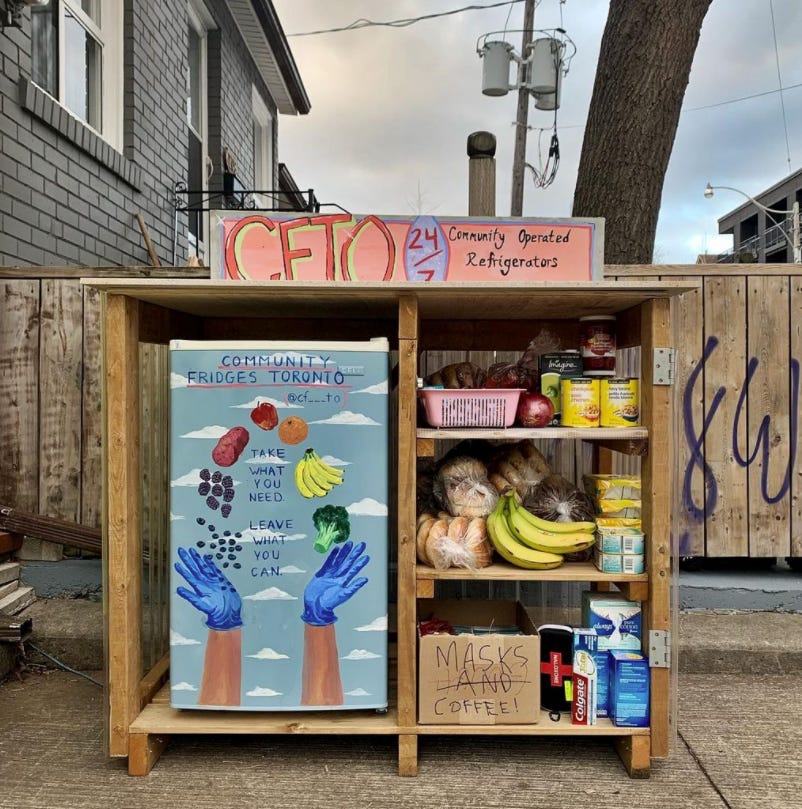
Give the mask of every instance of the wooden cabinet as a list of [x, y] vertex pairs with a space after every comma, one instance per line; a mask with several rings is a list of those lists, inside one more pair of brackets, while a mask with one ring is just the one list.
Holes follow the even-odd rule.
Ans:
[[[148, 773], [170, 734], [252, 734], [397, 734], [401, 775], [416, 774], [419, 736], [429, 734], [606, 735], [613, 739], [631, 775], [648, 775], [651, 758], [669, 754], [671, 669], [653, 667], [650, 728], [618, 728], [603, 720], [591, 728], [544, 722], [532, 725], [418, 725], [416, 711], [416, 599], [434, 595], [438, 580], [591, 581], [603, 588], [616, 587], [630, 598], [644, 601], [645, 630], [670, 630], [670, 575], [671, 387], [654, 383], [655, 349], [670, 347], [670, 297], [684, 290], [670, 285], [631, 286], [622, 284], [519, 285], [395, 284], [286, 282], [257, 283], [110, 279], [90, 282], [103, 291], [105, 462], [105, 551], [109, 694], [109, 753], [128, 757], [131, 774]], [[165, 344], [171, 339], [361, 339], [386, 335], [397, 352], [396, 439], [392, 454], [397, 472], [397, 662], [389, 712], [248, 713], [178, 711], [169, 707], [166, 658], [146, 672], [142, 663], [142, 560], [143, 481], [155, 477], [147, 463], [164, 463], [163, 453], [140, 453], [142, 436], [167, 417], [166, 400], [145, 425], [140, 417], [138, 354], [141, 343]], [[605, 575], [589, 564], [567, 564], [553, 571], [526, 571], [499, 562], [477, 573], [460, 570], [440, 571], [415, 563], [415, 459], [435, 453], [438, 440], [469, 437], [496, 439], [545, 438], [593, 443], [596, 472], [608, 469], [612, 451], [641, 455], [644, 530], [647, 536], [647, 571], [640, 575]], [[620, 429], [430, 429], [417, 422], [418, 359], [423, 351], [522, 350], [536, 325], [563, 339], [565, 345], [576, 344], [579, 316], [616, 313], [619, 347], [641, 346], [641, 427]]]

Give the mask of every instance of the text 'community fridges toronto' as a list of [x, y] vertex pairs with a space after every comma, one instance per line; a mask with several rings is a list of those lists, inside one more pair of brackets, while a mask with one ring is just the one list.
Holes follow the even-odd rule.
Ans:
[[387, 705], [388, 459], [388, 340], [379, 338], [363, 342], [211, 342], [174, 340], [171, 344], [170, 472], [171, 578], [170, 627], [171, 704], [175, 707], [244, 710], [384, 709]]

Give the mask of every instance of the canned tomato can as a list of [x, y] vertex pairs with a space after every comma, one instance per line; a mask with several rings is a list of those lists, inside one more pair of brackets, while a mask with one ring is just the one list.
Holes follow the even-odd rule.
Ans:
[[580, 344], [584, 376], [615, 376], [616, 348], [616, 317], [612, 315], [598, 315], [579, 318]]
[[639, 380], [635, 378], [614, 378], [610, 379], [602, 379], [600, 391], [601, 427], [625, 427], [636, 426], [640, 424], [639, 403]]
[[598, 427], [600, 422], [600, 379], [586, 377], [561, 379], [561, 425], [569, 427]]

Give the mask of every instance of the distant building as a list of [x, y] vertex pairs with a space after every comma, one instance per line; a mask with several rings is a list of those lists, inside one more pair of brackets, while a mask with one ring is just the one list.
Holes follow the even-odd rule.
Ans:
[[792, 218], [790, 213], [794, 202], [802, 203], [802, 168], [766, 190], [754, 196], [757, 201], [768, 208], [789, 212], [787, 215], [764, 212], [748, 201], [718, 219], [719, 234], [733, 235], [733, 248], [718, 256], [718, 261], [724, 263], [738, 262], [743, 263], [793, 263], [793, 251], [790, 241], [792, 234]]
[[[210, 208], [251, 206], [307, 210], [311, 194], [299, 191], [277, 154], [278, 116], [308, 114], [311, 103], [271, 0], [175, 0], [145, 3], [128, 0], [53, 0], [36, 6], [22, 0], [0, 0], [0, 189], [0, 266], [131, 265], [148, 263], [144, 242], [135, 217], [141, 214], [162, 264], [185, 264], [190, 256], [207, 257]], [[248, 189], [269, 194], [236, 193]]]

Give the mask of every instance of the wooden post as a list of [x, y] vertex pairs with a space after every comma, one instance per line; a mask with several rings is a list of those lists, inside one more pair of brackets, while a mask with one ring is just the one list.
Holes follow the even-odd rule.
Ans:
[[[644, 635], [651, 629], [670, 630], [670, 559], [671, 555], [670, 538], [671, 502], [669, 493], [672, 471], [671, 401], [673, 389], [668, 385], [653, 385], [654, 349], [670, 347], [670, 301], [664, 298], [650, 300], [642, 305], [641, 377], [642, 381], [641, 410], [644, 424], [650, 425], [649, 452], [642, 460], [642, 491], [648, 495], [643, 498], [642, 524], [649, 543], [650, 552], [647, 556], [647, 568], [650, 594], [644, 624]], [[670, 742], [671, 701], [670, 696], [671, 670], [667, 668], [651, 668], [651, 756], [656, 757], [668, 757]]]
[[106, 648], [109, 689], [109, 751], [111, 756], [129, 755], [129, 727], [140, 711], [142, 591], [141, 584], [141, 512], [139, 377], [139, 303], [124, 296], [105, 294], [103, 326], [105, 403], [104, 444], [106, 489], [104, 501], [104, 594], [106, 617]]
[[[416, 721], [416, 616], [415, 483], [416, 445], [418, 315], [417, 299], [410, 295], [399, 299], [399, 328], [398, 453], [398, 545], [397, 560], [398, 574], [397, 619], [398, 675], [398, 722], [400, 729], [414, 728]], [[417, 775], [417, 735], [399, 732], [399, 774], [405, 776]]]
[[468, 212], [469, 216], [495, 216], [496, 176], [495, 152], [496, 148], [496, 138], [491, 132], [477, 131], [468, 136], [467, 143], [467, 151], [469, 159], [469, 203]]

